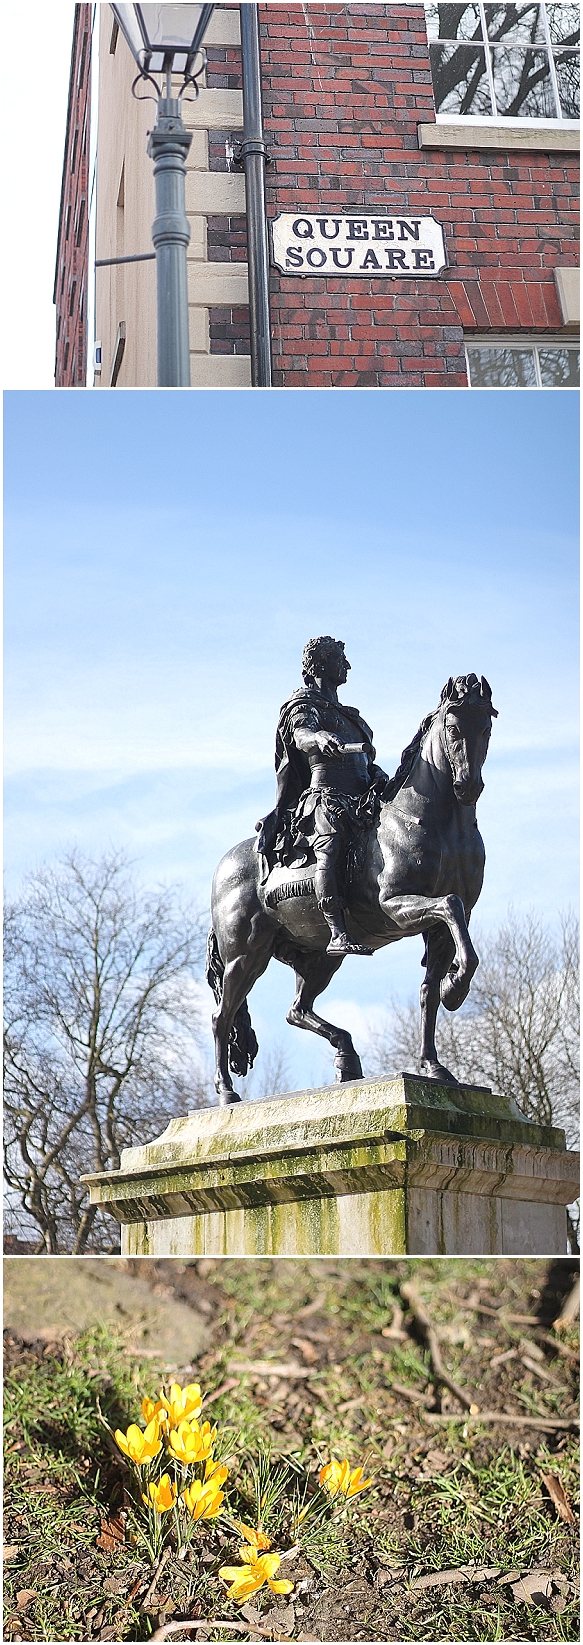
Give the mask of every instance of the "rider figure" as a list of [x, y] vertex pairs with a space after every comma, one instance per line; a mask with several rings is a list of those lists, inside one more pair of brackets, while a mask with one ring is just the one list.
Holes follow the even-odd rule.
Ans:
[[373, 822], [377, 805], [388, 779], [376, 764], [371, 730], [356, 709], [338, 703], [338, 687], [346, 683], [350, 665], [344, 653], [344, 644], [326, 635], [309, 641], [303, 651], [302, 666], [304, 686], [294, 693], [281, 709], [276, 742], [277, 800], [275, 810], [258, 824], [257, 850], [265, 857], [268, 870], [276, 864], [297, 868], [315, 857], [314, 888], [318, 905], [331, 931], [327, 951], [331, 955], [370, 954], [373, 950], [352, 942], [346, 929], [342, 889], [350, 844], [355, 843], [360, 830]]

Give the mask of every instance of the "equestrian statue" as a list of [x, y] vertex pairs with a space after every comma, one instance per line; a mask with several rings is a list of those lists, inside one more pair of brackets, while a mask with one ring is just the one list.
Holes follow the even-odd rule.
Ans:
[[482, 772], [495, 711], [489, 682], [472, 674], [447, 679], [437, 709], [425, 717], [391, 778], [376, 763], [372, 731], [357, 709], [340, 703], [337, 690], [346, 683], [349, 669], [343, 643], [325, 635], [307, 642], [302, 659], [303, 684], [282, 706], [276, 736], [277, 797], [274, 810], [256, 825], [256, 838], [240, 843], [223, 858], [214, 875], [206, 975], [215, 997], [216, 1088], [221, 1106], [238, 1102], [231, 1075], [245, 1076], [259, 1051], [246, 1003], [249, 993], [273, 956], [296, 971], [296, 994], [286, 1021], [326, 1038], [335, 1049], [336, 1081], [362, 1079], [362, 1066], [349, 1033], [317, 1015], [312, 1007], [348, 955], [365, 956], [406, 936], [423, 935], [425, 977], [421, 987], [421, 1071], [424, 1077], [453, 1085], [458, 1082], [436, 1057], [435, 1030], [438, 1006], [455, 1012], [466, 999], [478, 961], [467, 926], [482, 887], [486, 852], [476, 824], [476, 803], [483, 790]]

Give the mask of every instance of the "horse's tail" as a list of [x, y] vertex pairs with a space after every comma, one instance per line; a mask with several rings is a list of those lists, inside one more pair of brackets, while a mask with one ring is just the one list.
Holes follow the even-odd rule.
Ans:
[[[244, 1077], [252, 1067], [259, 1050], [257, 1038], [253, 1029], [246, 999], [237, 1011], [229, 1037], [229, 1065], [231, 1072], [238, 1076]], [[211, 926], [207, 942], [206, 979], [213, 993], [217, 1006], [221, 1003], [223, 986], [224, 966], [220, 953], [216, 933]]]

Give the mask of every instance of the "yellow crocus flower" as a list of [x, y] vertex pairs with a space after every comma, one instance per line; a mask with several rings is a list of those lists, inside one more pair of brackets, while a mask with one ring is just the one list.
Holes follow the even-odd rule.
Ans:
[[206, 1462], [205, 1471], [205, 1483], [212, 1479], [213, 1483], [220, 1489], [228, 1476], [228, 1468], [211, 1459]]
[[210, 1519], [220, 1514], [225, 1494], [219, 1489], [219, 1484], [215, 1479], [211, 1479], [208, 1483], [204, 1484], [200, 1481], [195, 1481], [181, 1494], [188, 1510], [194, 1519]]
[[243, 1522], [234, 1522], [237, 1530], [246, 1540], [250, 1544], [258, 1550], [269, 1550], [272, 1546], [270, 1538], [262, 1531], [247, 1527]]
[[347, 1498], [353, 1497], [373, 1483], [372, 1477], [364, 1481], [362, 1477], [363, 1471], [361, 1466], [351, 1471], [348, 1462], [345, 1458], [342, 1462], [333, 1459], [330, 1463], [321, 1469], [319, 1476], [319, 1482], [332, 1496], [340, 1492]]
[[174, 1456], [181, 1462], [186, 1465], [201, 1461], [205, 1461], [210, 1458], [213, 1444], [216, 1434], [216, 1428], [210, 1429], [208, 1422], [203, 1424], [202, 1429], [196, 1420], [188, 1421], [182, 1420], [176, 1428], [171, 1429], [168, 1440], [169, 1446]]
[[161, 1449], [158, 1420], [154, 1418], [143, 1431], [135, 1424], [130, 1424], [125, 1435], [118, 1429], [115, 1433], [115, 1441], [122, 1452], [133, 1462], [140, 1467], [158, 1455]]
[[241, 1604], [266, 1583], [272, 1592], [280, 1594], [289, 1594], [293, 1589], [293, 1583], [287, 1580], [273, 1580], [281, 1562], [281, 1556], [274, 1552], [260, 1554], [255, 1547], [245, 1545], [239, 1549], [240, 1558], [245, 1562], [239, 1567], [224, 1567], [219, 1570], [219, 1575], [222, 1580], [230, 1584], [229, 1597]]
[[165, 1422], [167, 1413], [164, 1405], [161, 1399], [154, 1402], [150, 1399], [146, 1397], [142, 1400], [142, 1413], [144, 1420], [148, 1424], [156, 1418], [161, 1425]]
[[[176, 1485], [171, 1481], [168, 1474], [163, 1474], [157, 1483], [150, 1483], [148, 1487], [148, 1493], [157, 1513], [162, 1514], [172, 1509], [177, 1499], [178, 1494]], [[143, 1501], [148, 1505], [148, 1497], [143, 1494]]]
[[202, 1399], [200, 1386], [193, 1384], [188, 1385], [183, 1389], [178, 1383], [172, 1383], [168, 1399], [162, 1392], [159, 1400], [167, 1413], [170, 1428], [175, 1428], [184, 1420], [200, 1415], [202, 1408]]

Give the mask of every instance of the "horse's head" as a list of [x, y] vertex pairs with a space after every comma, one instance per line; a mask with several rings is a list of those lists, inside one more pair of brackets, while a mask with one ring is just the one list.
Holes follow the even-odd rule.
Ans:
[[483, 676], [480, 681], [474, 673], [448, 680], [441, 693], [440, 704], [445, 752], [451, 768], [454, 792], [461, 805], [474, 805], [481, 795], [484, 786], [481, 774], [490, 738], [492, 718], [498, 715], [493, 706], [491, 688]]

